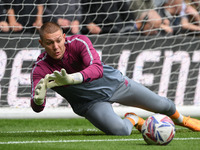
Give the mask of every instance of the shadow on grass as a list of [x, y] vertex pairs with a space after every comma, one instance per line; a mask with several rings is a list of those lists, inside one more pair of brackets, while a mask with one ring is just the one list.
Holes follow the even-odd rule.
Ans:
[[0, 139], [3, 138], [11, 138], [13, 137], [18, 138], [16, 137], [23, 138], [21, 137], [26, 138], [28, 138], [26, 137], [31, 138], [31, 137], [33, 138], [38, 137], [42, 138], [43, 137], [48, 138], [57, 136], [58, 137], [76, 136], [99, 136], [106, 135], [103, 132], [99, 131], [85, 131], [83, 130], [79, 132], [74, 131], [68, 132], [62, 131], [64, 132], [37, 132], [39, 131], [31, 132], [23, 132], [17, 133], [19, 132], [11, 133], [1, 133], [1, 135]]

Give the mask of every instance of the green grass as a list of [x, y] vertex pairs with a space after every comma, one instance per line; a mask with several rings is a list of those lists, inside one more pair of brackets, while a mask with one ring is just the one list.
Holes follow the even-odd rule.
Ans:
[[131, 149], [140, 150], [188, 150], [195, 150], [199, 149], [200, 145], [200, 132], [193, 132], [185, 128], [177, 126], [176, 131], [175, 137], [169, 145], [165, 146], [157, 146], [147, 145], [142, 138], [141, 132], [140, 134], [135, 128], [130, 136], [111, 136], [106, 135], [102, 132], [97, 129], [89, 122], [85, 119], [75, 118], [77, 119], [0, 119], [0, 150], [38, 150], [36, 149], [45, 150], [59, 150], [63, 149], [70, 150], [127, 150]]

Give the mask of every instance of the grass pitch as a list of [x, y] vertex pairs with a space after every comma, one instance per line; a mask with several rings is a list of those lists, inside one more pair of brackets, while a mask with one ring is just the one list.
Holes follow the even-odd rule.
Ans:
[[175, 137], [169, 145], [165, 146], [157, 146], [147, 145], [144, 141], [141, 134], [134, 128], [130, 136], [110, 136], [106, 135], [102, 132], [96, 128], [89, 122], [86, 119], [78, 118], [75, 119], [0, 119], [0, 150], [38, 150], [36, 149], [45, 150], [129, 150], [133, 149], [138, 150], [176, 150], [196, 150], [200, 148], [200, 132], [193, 132], [188, 129], [182, 127], [176, 126], [176, 132]]

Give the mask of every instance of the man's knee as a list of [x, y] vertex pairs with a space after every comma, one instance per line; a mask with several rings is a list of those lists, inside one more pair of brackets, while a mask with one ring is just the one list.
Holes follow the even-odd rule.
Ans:
[[173, 101], [165, 97], [162, 97], [166, 103], [162, 105], [164, 106], [161, 112], [158, 112], [169, 116], [170, 116], [175, 113], [176, 109], [175, 105]]
[[107, 134], [112, 135], [126, 136], [130, 135], [132, 133], [128, 130], [129, 129], [123, 126], [117, 126], [119, 127], [114, 127], [112, 130], [107, 133]]

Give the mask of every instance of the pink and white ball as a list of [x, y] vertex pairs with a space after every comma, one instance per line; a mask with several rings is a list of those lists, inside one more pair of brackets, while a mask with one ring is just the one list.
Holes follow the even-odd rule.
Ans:
[[170, 143], [174, 137], [175, 135], [175, 126], [173, 122], [168, 116], [161, 114], [155, 114], [149, 117], [148, 117], [144, 124], [143, 124], [141, 132], [142, 132], [142, 135], [146, 143], [150, 145], [166, 145]]

